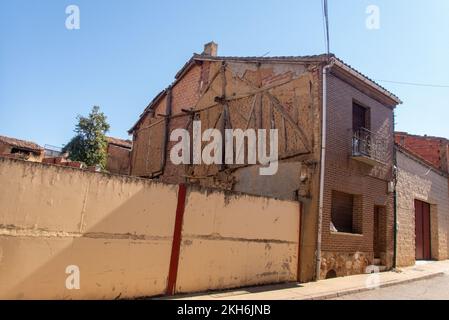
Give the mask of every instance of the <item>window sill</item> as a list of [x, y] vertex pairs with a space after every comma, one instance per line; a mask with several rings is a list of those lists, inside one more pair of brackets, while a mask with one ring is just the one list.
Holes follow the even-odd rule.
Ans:
[[340, 232], [331, 231], [331, 235], [348, 236], [359, 237], [363, 237], [363, 234], [350, 233]]

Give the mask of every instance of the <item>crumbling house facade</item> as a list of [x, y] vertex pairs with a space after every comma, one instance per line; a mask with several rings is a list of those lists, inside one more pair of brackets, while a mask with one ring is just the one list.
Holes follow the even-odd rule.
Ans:
[[128, 140], [125, 140], [111, 137], [107, 137], [107, 157], [106, 170], [109, 172], [114, 174], [127, 175], [129, 174], [130, 166], [130, 155], [132, 147], [132, 142]]
[[[393, 110], [401, 102], [398, 98], [334, 56], [324, 55], [301, 57], [218, 57], [216, 44], [209, 43], [202, 54], [195, 54], [177, 74], [173, 83], [154, 98], [129, 132], [133, 137], [133, 148], [131, 154], [131, 175], [177, 184], [186, 183], [283, 199], [299, 201], [302, 209], [300, 215], [301, 224], [298, 280], [302, 282], [322, 278], [363, 273], [372, 264], [382, 265], [386, 268], [392, 268], [394, 246], [393, 229], [394, 219], [392, 183], [394, 138]], [[175, 165], [170, 160], [170, 151], [177, 141], [169, 141], [172, 131], [182, 128], [192, 132], [194, 121], [201, 121], [201, 131], [214, 128], [222, 132], [226, 129], [278, 129], [278, 170], [274, 176], [259, 175], [261, 164], [247, 165]]]

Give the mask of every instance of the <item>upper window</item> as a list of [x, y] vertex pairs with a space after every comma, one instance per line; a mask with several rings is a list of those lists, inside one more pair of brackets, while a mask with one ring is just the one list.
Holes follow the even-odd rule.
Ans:
[[370, 129], [369, 118], [369, 109], [362, 106], [356, 103], [353, 103], [353, 131], [357, 131], [361, 129]]

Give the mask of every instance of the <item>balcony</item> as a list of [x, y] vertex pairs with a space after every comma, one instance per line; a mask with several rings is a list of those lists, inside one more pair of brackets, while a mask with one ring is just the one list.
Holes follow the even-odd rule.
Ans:
[[352, 146], [352, 157], [354, 160], [362, 162], [371, 166], [384, 165], [387, 158], [388, 152], [388, 139], [382, 135], [376, 134], [364, 128], [353, 131]]

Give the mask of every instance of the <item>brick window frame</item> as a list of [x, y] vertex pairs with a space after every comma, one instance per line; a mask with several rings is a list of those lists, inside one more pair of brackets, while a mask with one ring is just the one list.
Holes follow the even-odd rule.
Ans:
[[336, 190], [332, 190], [331, 209], [331, 231], [335, 233], [339, 233], [359, 235], [363, 235], [363, 196], [359, 195], [342, 192]]

